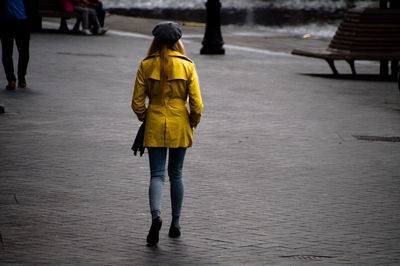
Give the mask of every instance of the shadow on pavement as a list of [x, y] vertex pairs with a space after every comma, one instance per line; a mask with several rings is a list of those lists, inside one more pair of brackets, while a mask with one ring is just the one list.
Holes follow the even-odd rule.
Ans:
[[331, 74], [325, 74], [305, 73], [301, 73], [301, 75], [323, 78], [333, 79], [346, 80], [351, 80], [372, 81], [397, 81], [395, 77], [389, 76], [382, 76], [378, 74], [359, 74], [355, 75], [351, 74], [341, 74], [337, 75]]

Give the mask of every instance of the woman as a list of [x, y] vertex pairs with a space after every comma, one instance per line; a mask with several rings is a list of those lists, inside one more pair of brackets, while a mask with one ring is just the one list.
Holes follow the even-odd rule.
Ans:
[[[142, 61], [137, 73], [132, 102], [132, 108], [140, 121], [145, 121], [145, 132], [143, 146], [148, 149], [151, 175], [149, 190], [150, 207], [152, 218], [152, 224], [147, 239], [148, 245], [156, 245], [159, 240], [159, 231], [162, 225], [161, 214], [161, 205], [165, 175], [165, 167], [167, 154], [169, 150], [168, 173], [170, 181], [172, 216], [172, 220], [169, 232], [169, 237], [179, 237], [181, 233], [179, 222], [183, 198], [182, 168], [187, 147], [191, 147], [193, 130], [200, 121], [202, 108], [203, 108], [196, 70], [193, 62], [185, 56], [185, 51], [181, 40], [181, 30], [178, 24], [171, 22], [165, 22], [157, 25], [152, 32], [154, 36], [146, 58]], [[146, 108], [145, 99], [149, 97], [149, 103]], [[188, 101], [190, 109], [189, 113], [187, 106]]]

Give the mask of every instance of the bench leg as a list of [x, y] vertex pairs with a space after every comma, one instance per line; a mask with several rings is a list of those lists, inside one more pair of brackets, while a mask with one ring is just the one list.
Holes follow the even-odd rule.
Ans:
[[400, 71], [398, 71], [397, 75], [398, 87], [400, 93]]
[[61, 18], [61, 20], [59, 30], [61, 32], [69, 32], [68, 26], [65, 18]]
[[82, 20], [81, 18], [77, 18], [76, 21], [76, 22], [72, 30], [74, 33], [78, 33], [80, 32], [79, 28], [80, 30], [80, 24]]
[[392, 60], [391, 63], [391, 76], [394, 78], [396, 78], [399, 68], [398, 65], [399, 61], [397, 60]]
[[334, 75], [338, 75], [339, 74], [334, 64], [334, 60], [330, 59], [325, 59], [330, 67]]
[[347, 60], [345, 61], [349, 64], [353, 75], [356, 75], [355, 65], [354, 60]]
[[389, 72], [388, 67], [388, 60], [380, 60], [380, 75], [383, 76], [388, 76]]
[[397, 74], [398, 88], [400, 93], [400, 69]]

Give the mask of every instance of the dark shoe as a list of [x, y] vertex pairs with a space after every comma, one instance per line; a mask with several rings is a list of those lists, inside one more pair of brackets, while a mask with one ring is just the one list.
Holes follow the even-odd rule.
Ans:
[[15, 90], [16, 86], [16, 82], [14, 81], [10, 81], [12, 82], [8, 82], [10, 83], [6, 86], [6, 90]]
[[160, 217], [158, 217], [152, 221], [152, 223], [151, 227], [147, 236], [147, 241], [148, 245], [156, 245], [159, 241], [159, 232], [161, 228], [162, 224], [162, 221]]
[[24, 79], [20, 80], [18, 82], [18, 87], [21, 88], [25, 88], [27, 85], [26, 80]]
[[175, 227], [172, 223], [169, 230], [169, 237], [174, 238], [180, 237], [181, 233], [179, 228]]

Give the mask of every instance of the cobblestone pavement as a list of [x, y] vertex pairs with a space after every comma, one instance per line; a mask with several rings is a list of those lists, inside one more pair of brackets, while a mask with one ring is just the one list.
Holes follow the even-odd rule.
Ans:
[[[184, 40], [188, 55], [196, 62], [205, 106], [203, 117], [194, 137], [194, 147], [188, 151], [184, 169], [185, 195], [182, 222], [182, 238], [174, 240], [167, 237], [170, 218], [168, 183], [165, 188], [163, 217], [164, 222], [158, 247], [146, 247], [145, 240], [150, 223], [147, 194], [149, 174], [147, 154], [140, 158], [131, 155], [130, 146], [139, 124], [129, 107], [136, 70], [149, 45], [149, 36], [113, 31], [102, 37], [91, 37], [50, 33], [36, 33], [32, 35], [28, 88], [14, 91], [0, 90], [0, 103], [4, 104], [7, 113], [0, 115], [0, 265], [288, 265], [400, 265], [400, 162], [400, 142], [361, 141], [352, 136], [400, 136], [400, 97], [395, 82], [381, 81], [369, 76], [353, 79], [310, 74], [330, 74], [328, 66], [323, 61], [291, 56], [284, 50], [265, 49], [277, 39], [260, 38], [256, 47], [250, 39], [235, 39], [228, 32], [242, 29], [224, 28], [227, 35], [226, 56], [199, 56], [200, 39], [195, 36], [197, 29], [185, 28], [186, 34], [195, 34]], [[374, 63], [357, 63], [360, 73], [377, 73], [379, 68]], [[302, 39], [289, 37], [283, 43], [285, 47], [304, 44]], [[0, 85], [6, 84], [4, 72], [0, 73]], [[152, 20], [142, 20], [142, 25], [153, 26]]]

